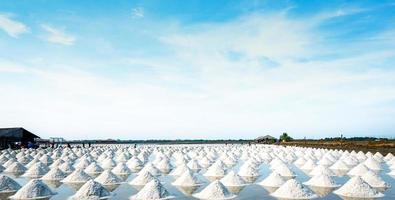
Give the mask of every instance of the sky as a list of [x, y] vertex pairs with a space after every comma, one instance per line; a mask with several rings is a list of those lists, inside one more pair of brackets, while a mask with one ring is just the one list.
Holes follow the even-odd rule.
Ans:
[[395, 137], [395, 2], [383, 0], [350, 1], [338, 0], [327, 1], [253, 0], [184, 0], [111, 0], [0, 0], [0, 127], [23, 127], [43, 137], [62, 137], [69, 139], [248, 139], [268, 134], [277, 136], [284, 132], [295, 138], [314, 138], [344, 136], [348, 137], [359, 136]]

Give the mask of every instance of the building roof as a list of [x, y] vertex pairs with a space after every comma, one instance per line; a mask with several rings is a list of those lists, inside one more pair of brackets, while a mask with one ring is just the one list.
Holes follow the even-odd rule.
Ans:
[[5, 137], [22, 138], [38, 138], [40, 137], [32, 133], [21, 127], [17, 127], [15, 128], [0, 128], [0, 137]]
[[255, 139], [258, 140], [273, 140], [278, 139], [274, 137], [269, 135], [265, 135], [267, 136], [261, 136]]

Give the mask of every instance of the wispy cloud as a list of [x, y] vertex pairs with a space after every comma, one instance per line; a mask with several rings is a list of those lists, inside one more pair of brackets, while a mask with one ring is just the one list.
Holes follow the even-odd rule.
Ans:
[[44, 24], [40, 26], [49, 34], [44, 38], [49, 42], [64, 45], [73, 45], [75, 42], [75, 37], [64, 32], [63, 30], [55, 28], [51, 26]]
[[10, 15], [0, 14], [0, 29], [1, 29], [6, 32], [9, 36], [16, 38], [21, 34], [25, 33], [28, 31], [28, 27], [24, 24], [18, 21], [11, 19]]
[[135, 7], [137, 8], [133, 8], [132, 11], [132, 18], [136, 19], [141, 18], [143, 18], [145, 16], [144, 9], [141, 7]]

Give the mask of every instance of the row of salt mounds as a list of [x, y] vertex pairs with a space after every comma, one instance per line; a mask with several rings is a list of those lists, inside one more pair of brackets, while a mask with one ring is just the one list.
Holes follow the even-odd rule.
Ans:
[[341, 187], [333, 192], [341, 196], [355, 198], [377, 198], [382, 197], [385, 195], [378, 191], [373, 188], [367, 183], [359, 176], [354, 176]]
[[339, 187], [340, 185], [335, 183], [335, 181], [327, 174], [323, 173], [321, 174], [315, 175], [310, 179], [306, 182], [304, 182], [305, 185], [318, 187], [333, 188]]
[[294, 179], [290, 179], [278, 188], [275, 192], [271, 193], [271, 195], [278, 198], [289, 199], [313, 199], [319, 197], [310, 190], [302, 185]]
[[51, 190], [47, 185], [40, 180], [38, 179], [32, 179], [25, 185], [21, 188], [13, 195], [8, 198], [13, 199], [25, 199], [23, 200], [30, 199], [40, 199], [49, 198], [54, 195], [57, 194]]

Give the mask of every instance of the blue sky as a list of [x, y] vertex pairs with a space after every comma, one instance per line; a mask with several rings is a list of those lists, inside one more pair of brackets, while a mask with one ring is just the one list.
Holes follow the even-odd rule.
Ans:
[[391, 1], [260, 1], [256, 0], [236, 1], [178, 1], [174, 0], [158, 1], [119, 1], [1, 0], [0, 5], [0, 94], [0, 127], [22, 126], [44, 137], [62, 136], [68, 139], [109, 138], [132, 139], [254, 138], [261, 135], [271, 134], [276, 136], [285, 131], [295, 138], [316, 138], [332, 136], [366, 136], [395, 137], [395, 99], [395, 3]]

